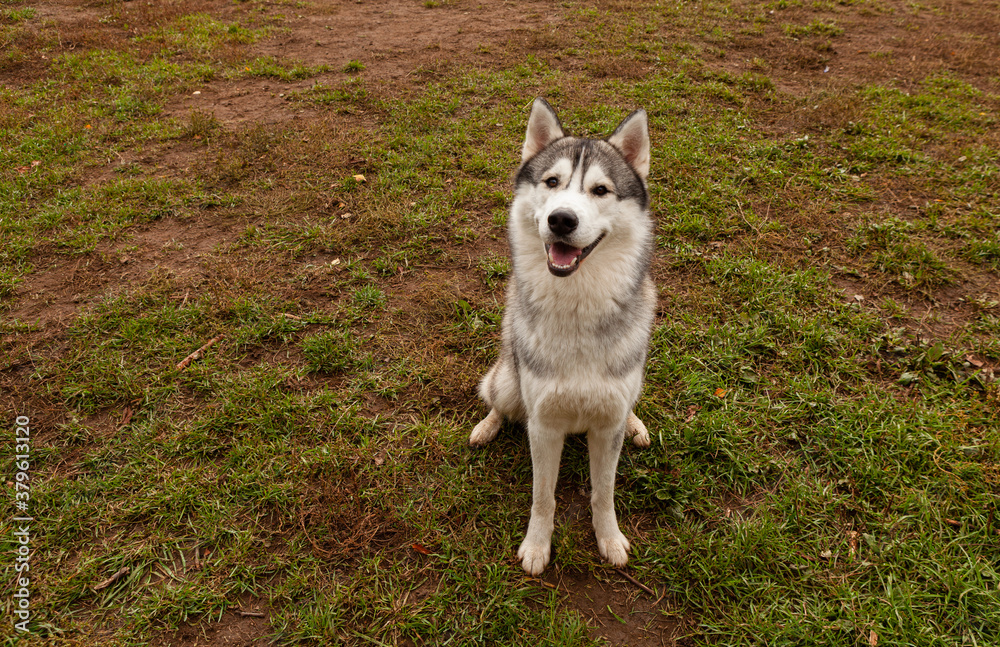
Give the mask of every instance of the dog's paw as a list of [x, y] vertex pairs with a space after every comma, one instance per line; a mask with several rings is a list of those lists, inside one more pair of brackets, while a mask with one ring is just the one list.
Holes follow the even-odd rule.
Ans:
[[651, 442], [648, 432], [644, 424], [634, 413], [630, 412], [626, 425], [627, 427], [627, 434], [631, 436], [634, 444], [639, 447], [645, 448], [650, 446]]
[[628, 552], [630, 548], [630, 543], [622, 533], [618, 532], [610, 537], [600, 538], [597, 541], [600, 554], [606, 561], [616, 567], [622, 567], [626, 565], [628, 560]]
[[526, 539], [519, 548], [517, 555], [525, 572], [534, 576], [541, 574], [549, 562], [551, 549], [551, 543], [539, 544], [531, 543]]
[[469, 444], [473, 446], [478, 446], [483, 445], [493, 440], [496, 436], [500, 428], [502, 421], [502, 416], [493, 408], [486, 418], [476, 425], [469, 438]]

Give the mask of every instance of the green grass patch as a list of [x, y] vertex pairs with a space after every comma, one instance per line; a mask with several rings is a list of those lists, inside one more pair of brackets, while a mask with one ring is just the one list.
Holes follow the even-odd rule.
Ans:
[[825, 22], [821, 20], [816, 20], [806, 25], [798, 25], [786, 24], [782, 25], [782, 31], [789, 37], [798, 39], [809, 36], [830, 37], [836, 37], [844, 34], [844, 29], [832, 22]]
[[228, 23], [222, 22], [204, 13], [184, 15], [176, 22], [139, 39], [161, 44], [174, 53], [182, 53], [198, 59], [208, 60], [227, 45], [248, 45], [268, 37], [272, 31], [269, 27], [259, 28], [248, 28], [236, 22]]
[[287, 82], [297, 81], [313, 77], [319, 74], [329, 71], [331, 67], [325, 64], [311, 66], [297, 61], [288, 61], [269, 56], [262, 56], [249, 61], [242, 65], [231, 69], [226, 72], [226, 77], [232, 79], [239, 79], [249, 77], [259, 77], [270, 78]]

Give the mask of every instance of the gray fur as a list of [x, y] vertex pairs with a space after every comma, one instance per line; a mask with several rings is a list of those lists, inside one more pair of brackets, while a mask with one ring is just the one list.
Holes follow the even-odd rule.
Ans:
[[624, 377], [643, 366], [645, 364], [647, 353], [645, 348], [635, 349], [633, 356], [623, 358], [619, 361], [609, 364], [607, 368], [607, 376], [614, 378], [620, 378]]
[[616, 196], [618, 200], [634, 200], [645, 210], [648, 206], [648, 194], [645, 184], [634, 168], [632, 168], [617, 149], [605, 140], [578, 139], [571, 137], [564, 137], [522, 164], [515, 179], [515, 188], [520, 188], [522, 184], [537, 185], [544, 180], [543, 174], [554, 165], [557, 160], [566, 158], [572, 160], [574, 173], [580, 166], [584, 172], [592, 165], [602, 166], [617, 187]]
[[[638, 446], [649, 446], [649, 432], [631, 410], [639, 396], [657, 297], [649, 271], [654, 249], [653, 225], [648, 213], [649, 142], [645, 112], [631, 114], [606, 141], [568, 137], [551, 107], [541, 99], [534, 102], [522, 151], [523, 162], [515, 178], [515, 194], [508, 223], [512, 261], [499, 358], [481, 382], [480, 394], [492, 410], [472, 431], [470, 443], [477, 446], [494, 439], [503, 418], [526, 422], [533, 463], [533, 501], [527, 534], [517, 553], [526, 572], [538, 575], [548, 562], [555, 504], [554, 491], [564, 436], [586, 432], [591, 456], [593, 522], [600, 554], [617, 567], [626, 564], [629, 542], [619, 530], [613, 503], [614, 475], [624, 435], [629, 432]], [[569, 211], [579, 219], [570, 230], [558, 216]], [[545, 181], [557, 176], [555, 187]], [[604, 184], [608, 192], [594, 190]]]

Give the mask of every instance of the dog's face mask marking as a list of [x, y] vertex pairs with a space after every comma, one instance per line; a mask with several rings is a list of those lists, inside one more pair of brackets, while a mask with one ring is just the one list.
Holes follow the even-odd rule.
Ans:
[[621, 200], [636, 200], [644, 209], [648, 202], [645, 181], [648, 174], [650, 149], [646, 114], [640, 110], [627, 117], [608, 140], [579, 139], [567, 136], [550, 106], [538, 99], [533, 105], [522, 150], [522, 166], [517, 178], [518, 188], [532, 190], [534, 227], [546, 252], [549, 271], [556, 276], [564, 277], [573, 274], [606, 236], [613, 234]]

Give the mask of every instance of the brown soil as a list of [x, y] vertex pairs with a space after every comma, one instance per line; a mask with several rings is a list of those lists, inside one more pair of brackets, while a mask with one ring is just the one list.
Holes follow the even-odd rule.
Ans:
[[625, 647], [659, 647], [663, 645], [684, 644], [682, 638], [691, 628], [690, 621], [672, 615], [671, 604], [655, 594], [657, 589], [639, 581], [655, 592], [650, 594], [615, 570], [609, 569], [594, 573], [572, 571], [553, 568], [551, 573], [545, 579], [546, 584], [566, 593], [565, 603], [567, 607], [580, 613], [591, 628], [591, 635], [605, 640], [610, 645]]
[[186, 624], [174, 632], [162, 635], [151, 642], [151, 647], [264, 647], [274, 643], [268, 636], [274, 632], [270, 622], [271, 611], [264, 602], [247, 597], [237, 609], [225, 612], [217, 622]]

